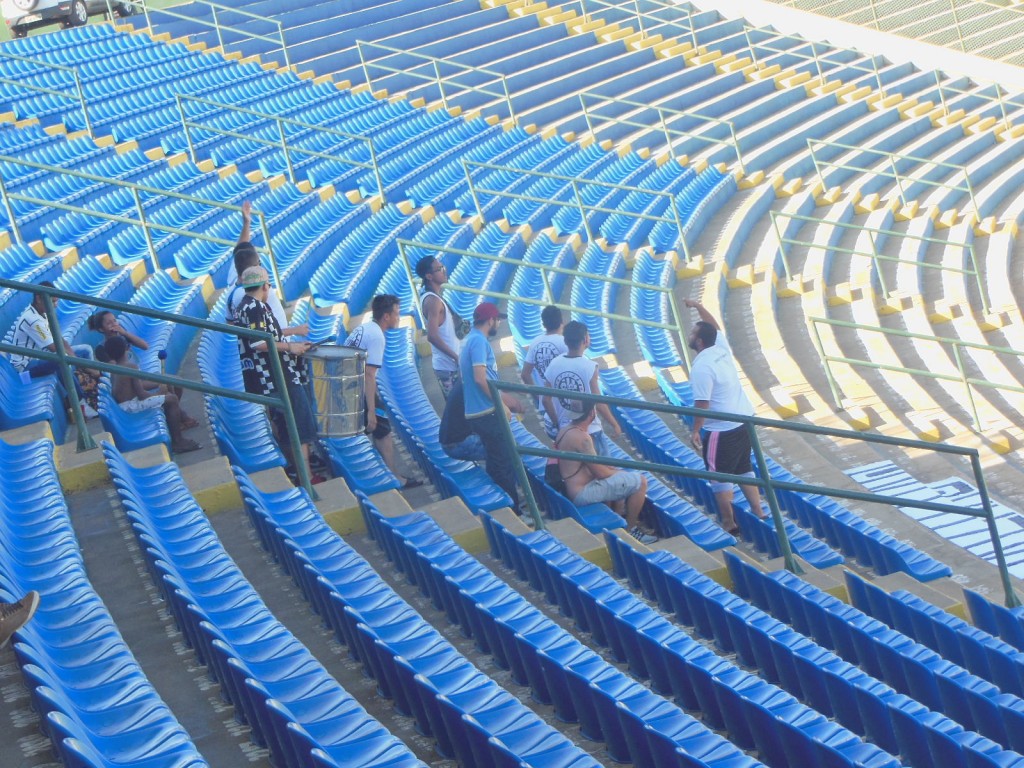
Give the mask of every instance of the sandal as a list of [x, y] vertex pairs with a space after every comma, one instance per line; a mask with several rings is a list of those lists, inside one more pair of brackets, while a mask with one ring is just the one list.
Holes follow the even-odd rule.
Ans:
[[202, 446], [194, 440], [186, 439], [176, 444], [172, 444], [172, 453], [185, 453], [195, 451], [201, 449]]
[[420, 487], [423, 485], [423, 481], [419, 479], [411, 478], [407, 478], [405, 483], [402, 485], [402, 489], [405, 490]]
[[187, 416], [182, 419], [182, 430], [188, 430], [199, 426], [199, 422], [191, 416]]

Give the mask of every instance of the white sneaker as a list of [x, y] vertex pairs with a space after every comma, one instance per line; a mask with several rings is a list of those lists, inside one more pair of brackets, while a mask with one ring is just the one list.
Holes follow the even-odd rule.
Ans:
[[652, 534], [647, 533], [637, 525], [627, 530], [629, 534], [639, 542], [643, 544], [651, 544], [656, 542], [660, 539]]
[[87, 403], [82, 403], [82, 410], [84, 417], [88, 420], [94, 419], [99, 416], [98, 412]]

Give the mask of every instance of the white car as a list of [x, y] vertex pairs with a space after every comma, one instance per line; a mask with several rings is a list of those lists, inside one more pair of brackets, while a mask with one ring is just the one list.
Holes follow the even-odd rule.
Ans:
[[136, 9], [130, 0], [110, 0], [109, 7], [107, 0], [0, 0], [0, 10], [12, 36], [16, 38], [24, 37], [30, 29], [56, 23], [60, 23], [64, 28], [86, 25], [89, 15], [107, 14], [111, 8], [117, 16], [124, 17], [134, 14]]

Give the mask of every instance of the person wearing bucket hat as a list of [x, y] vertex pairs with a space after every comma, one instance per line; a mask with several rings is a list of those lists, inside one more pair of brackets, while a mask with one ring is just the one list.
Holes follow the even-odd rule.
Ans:
[[[274, 337], [279, 354], [304, 458], [309, 466], [310, 448], [317, 438], [315, 420], [307, 389], [304, 363], [301, 357], [311, 346], [307, 341], [286, 341], [279, 324], [266, 300], [270, 290], [268, 272], [261, 266], [250, 266], [243, 271], [238, 282], [246, 293], [237, 308], [236, 325], [268, 333]], [[266, 342], [239, 337], [238, 342], [244, 385], [247, 392], [269, 396], [277, 394]], [[286, 447], [287, 443], [283, 438], [287, 431], [284, 413], [273, 408], [270, 415], [281, 445]], [[313, 483], [324, 482], [324, 476], [315, 474], [310, 477]]]
[[513, 410], [521, 413], [522, 407], [516, 398], [503, 396], [504, 409], [496, 411], [487, 381], [498, 379], [496, 359], [489, 340], [496, 335], [502, 315], [495, 304], [483, 301], [474, 311], [474, 328], [464, 339], [460, 357], [460, 374], [463, 382], [465, 416], [473, 432], [479, 436], [484, 448], [486, 472], [511, 498], [514, 511], [518, 511], [519, 501], [513, 460], [506, 443], [500, 418], [504, 418]]

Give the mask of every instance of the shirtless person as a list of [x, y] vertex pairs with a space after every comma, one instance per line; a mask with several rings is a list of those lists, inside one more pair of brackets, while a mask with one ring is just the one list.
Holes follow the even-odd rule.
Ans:
[[[161, 384], [155, 389], [145, 389], [143, 380], [133, 376], [113, 374], [111, 386], [111, 395], [123, 410], [129, 413], [134, 413], [162, 407], [172, 439], [171, 451], [175, 453], [183, 453], [197, 450], [201, 448], [200, 444], [190, 439], [184, 438], [182, 432], [182, 414], [178, 397]], [[103, 344], [110, 363], [130, 368], [138, 369], [137, 365], [128, 358], [128, 342], [122, 335], [109, 337]]]
[[[568, 497], [578, 507], [600, 502], [608, 504], [619, 514], [626, 518], [629, 534], [645, 545], [657, 541], [657, 537], [644, 531], [639, 524], [639, 518], [646, 496], [647, 484], [646, 477], [638, 472], [622, 470], [596, 462], [583, 462], [561, 458], [558, 463]], [[557, 450], [597, 456], [593, 440], [588, 429], [595, 416], [594, 403], [581, 403], [584, 412], [559, 431], [554, 445]]]

